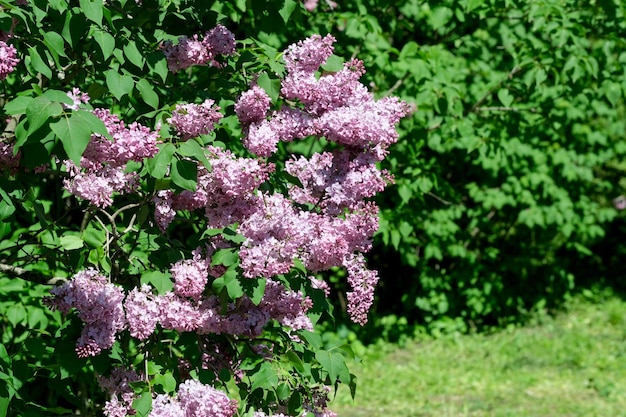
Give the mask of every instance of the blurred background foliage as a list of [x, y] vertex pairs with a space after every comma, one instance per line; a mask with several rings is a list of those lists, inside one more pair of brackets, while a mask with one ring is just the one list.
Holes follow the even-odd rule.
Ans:
[[625, 4], [617, 1], [490, 1], [472, 0], [432, 2], [410, 1], [356, 1], [313, 16], [315, 31], [330, 31], [339, 39], [340, 55], [354, 54], [365, 60], [367, 83], [380, 95], [397, 95], [416, 105], [417, 111], [401, 125], [401, 138], [391, 151], [385, 167], [395, 174], [395, 183], [379, 199], [382, 209], [381, 227], [369, 260], [381, 273], [377, 310], [371, 315], [378, 326], [366, 330], [363, 337], [381, 332], [407, 332], [416, 324], [434, 331], [465, 331], [520, 321], [532, 310], [557, 308], [571, 293], [610, 285], [618, 291], [624, 290], [622, 265], [624, 218], [613, 201], [624, 193], [626, 114], [626, 37]]

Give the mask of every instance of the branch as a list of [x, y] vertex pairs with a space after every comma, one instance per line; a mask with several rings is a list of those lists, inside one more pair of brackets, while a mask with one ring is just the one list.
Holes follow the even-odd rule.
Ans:
[[519, 108], [500, 106], [489, 106], [487, 107], [477, 107], [473, 110], [480, 112], [484, 111], [485, 112], [493, 111], [512, 112], [526, 112], [538, 113], [538, 109], [534, 107], [528, 108]]
[[0, 273], [4, 273], [8, 275], [38, 284], [50, 285], [54, 285], [60, 281], [64, 281], [66, 278], [58, 277], [50, 277], [38, 272], [30, 271], [20, 267], [0, 263]]
[[469, 111], [466, 111], [464, 115], [467, 115], [468, 113], [475, 112], [494, 92], [501, 87], [503, 83], [507, 80], [511, 79], [518, 73], [522, 70], [523, 65], [519, 65], [514, 67], [505, 78], [504, 78], [486, 92], [472, 107]]

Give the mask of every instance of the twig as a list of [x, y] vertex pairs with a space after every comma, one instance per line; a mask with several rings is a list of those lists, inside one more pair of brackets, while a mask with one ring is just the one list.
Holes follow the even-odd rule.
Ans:
[[483, 104], [497, 89], [501, 87], [504, 82], [512, 78], [518, 73], [522, 70], [523, 65], [519, 65], [514, 67], [509, 73], [506, 77], [499, 81], [496, 85], [491, 88], [472, 106], [470, 110], [465, 112], [465, 116], [469, 113], [473, 112]]
[[491, 111], [514, 112], [528, 112], [537, 113], [538, 109], [534, 107], [530, 108], [520, 108], [501, 106], [489, 106], [487, 107], [477, 107], [476, 106], [475, 111], [482, 112], [482, 111], [487, 112]]

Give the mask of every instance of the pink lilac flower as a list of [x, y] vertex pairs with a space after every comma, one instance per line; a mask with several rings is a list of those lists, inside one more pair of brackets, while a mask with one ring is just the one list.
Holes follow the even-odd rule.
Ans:
[[168, 63], [168, 68], [174, 73], [194, 65], [210, 65], [218, 67], [221, 65], [215, 60], [216, 55], [220, 54], [225, 55], [232, 55], [235, 50], [235, 39], [233, 34], [222, 25], [218, 25], [213, 29], [205, 34], [204, 40], [200, 40], [198, 35], [194, 34], [191, 38], [184, 36], [180, 37], [177, 46], [168, 41], [164, 44], [163, 51]]
[[[126, 127], [118, 117], [105, 109], [97, 109], [92, 112], [103, 121], [112, 141], [98, 134], [93, 134], [81, 158], [80, 167], [78, 167], [70, 160], [65, 161], [66, 168], [69, 175], [64, 181], [64, 187], [71, 193], [99, 207], [104, 208], [112, 204], [114, 193], [127, 193], [132, 192], [136, 189], [138, 181], [138, 174], [134, 172], [125, 172], [127, 163], [131, 161], [139, 162], [146, 158], [154, 156], [158, 151], [157, 145], [158, 134], [137, 123], [133, 123]], [[86, 95], [79, 98], [86, 99]]]
[[181, 405], [175, 397], [171, 397], [168, 395], [163, 394], [159, 394], [152, 400], [152, 409], [148, 417], [188, 417]]
[[304, 138], [316, 134], [316, 130], [314, 125], [314, 121], [311, 116], [301, 110], [286, 107], [273, 113], [268, 121], [264, 119], [259, 122], [250, 124], [243, 139], [244, 146], [251, 152], [262, 157], [268, 157], [277, 151], [277, 144], [281, 141], [290, 141], [295, 139]]
[[14, 145], [4, 142], [0, 142], [0, 172], [9, 172], [13, 174], [17, 172], [19, 164], [21, 157], [21, 151], [14, 155], [13, 153]]
[[268, 279], [266, 285], [264, 296], [259, 306], [267, 311], [273, 319], [277, 320], [281, 324], [294, 330], [298, 330], [303, 329], [313, 331], [313, 325], [306, 313], [312, 306], [312, 302], [310, 298], [306, 297], [299, 291], [288, 290], [281, 284], [275, 281]]
[[66, 94], [72, 99], [73, 103], [72, 105], [63, 104], [66, 109], [77, 110], [84, 104], [88, 103], [90, 99], [87, 93], [83, 93], [76, 87]]
[[132, 407], [133, 400], [136, 398], [130, 383], [139, 381], [143, 378], [133, 370], [125, 369], [126, 368], [116, 367], [111, 372], [110, 376], [106, 377], [102, 376], [98, 377], [98, 383], [101, 389], [110, 395], [110, 400], [106, 401], [103, 411], [106, 417], [123, 417], [134, 414]]
[[397, 141], [398, 135], [395, 126], [400, 117], [408, 114], [409, 108], [395, 98], [367, 101], [356, 105], [340, 107], [326, 112], [319, 117], [316, 125], [322, 134], [328, 139], [352, 147], [366, 148], [372, 145], [380, 144], [386, 147]]
[[152, 410], [149, 416], [154, 417], [232, 417], [237, 411], [237, 401], [229, 399], [226, 394], [209, 385], [206, 385], [191, 379], [189, 379], [180, 384], [178, 392], [175, 397], [171, 397], [161, 394], [156, 396], [153, 401]]
[[159, 190], [152, 200], [155, 205], [155, 221], [160, 230], [164, 233], [167, 228], [172, 221], [175, 217], [176, 213], [172, 206], [173, 205], [172, 201], [173, 193], [171, 190]]
[[303, 71], [297, 71], [289, 72], [281, 84], [281, 93], [286, 99], [297, 100], [304, 104], [306, 111], [312, 114], [319, 115], [326, 111], [347, 105], [351, 101], [371, 100], [371, 95], [358, 79], [366, 72], [362, 61], [354, 59], [346, 63], [341, 71], [324, 75], [318, 78], [313, 72]]
[[83, 172], [78, 169], [70, 160], [65, 161], [67, 170], [70, 174], [70, 178], [64, 179], [64, 186], [69, 192], [77, 197], [90, 201], [94, 205], [101, 208], [107, 207], [113, 203], [112, 196], [114, 192], [130, 192], [134, 190], [137, 182], [137, 173], [124, 173], [121, 169], [108, 166], [104, 167], [96, 173]]
[[85, 325], [77, 344], [76, 351], [79, 357], [94, 356], [114, 345], [116, 334], [124, 329], [126, 323], [122, 303], [124, 296], [121, 288], [109, 283], [106, 277], [99, 274], [96, 270], [89, 268], [78, 273], [70, 280], [62, 285], [51, 290], [52, 297], [46, 300], [49, 306], [56, 308], [66, 315], [72, 308], [77, 310], [78, 316]]
[[176, 105], [175, 109], [172, 113], [172, 117], [168, 119], [168, 123], [172, 124], [182, 139], [189, 139], [203, 134], [207, 134], [213, 131], [216, 123], [223, 117], [219, 111], [219, 107], [214, 106], [214, 100], [207, 99], [201, 105], [191, 104], [184, 104]]
[[211, 165], [211, 172], [202, 166], [198, 167], [197, 187], [194, 192], [184, 191], [178, 194], [160, 192], [153, 200], [157, 205], [157, 222], [161, 230], [165, 229], [174, 216], [176, 210], [194, 210], [203, 207], [210, 227], [215, 228], [224, 227], [241, 220], [253, 212], [256, 208], [258, 198], [253, 193], [258, 186], [267, 180], [271, 171], [275, 168], [273, 164], [264, 163], [256, 159], [236, 157], [232, 152], [211, 146], [207, 150], [207, 158]]
[[347, 257], [344, 264], [348, 272], [348, 282], [353, 290], [347, 293], [348, 305], [348, 314], [353, 322], [363, 325], [367, 322], [367, 313], [372, 305], [374, 297], [374, 288], [378, 281], [378, 275], [376, 271], [367, 269], [365, 265], [365, 260], [362, 254], [358, 254], [350, 257]]
[[184, 382], [179, 386], [178, 395], [178, 400], [185, 411], [187, 416], [202, 417], [231, 417], [237, 412], [237, 402], [228, 398], [225, 393], [214, 388], [212, 386], [203, 384], [197, 381], [191, 379]]
[[235, 111], [241, 124], [243, 125], [247, 125], [253, 122], [259, 122], [265, 118], [270, 108], [271, 100], [265, 90], [257, 85], [254, 85], [251, 89], [243, 93], [235, 105]]
[[[317, 8], [319, 0], [304, 0], [304, 5], [305, 9], [311, 12], [315, 10]], [[337, 7], [337, 3], [331, 0], [325, 0], [330, 9], [334, 9]]]
[[149, 286], [145, 284], [138, 288], [134, 288], [127, 296], [124, 302], [124, 306], [126, 319], [131, 336], [135, 337], [141, 340], [147, 339], [155, 330], [160, 314], [160, 308]]
[[4, 41], [0, 40], [0, 80], [3, 80], [7, 77], [9, 73], [13, 72], [19, 61], [17, 57], [17, 51], [14, 46], [8, 44]]
[[201, 316], [195, 302], [186, 298], [181, 297], [172, 292], [168, 292], [156, 297], [160, 311], [159, 322], [163, 328], [178, 331], [195, 331], [199, 326]]
[[293, 264], [293, 260], [297, 253], [299, 242], [291, 238], [297, 225], [297, 214], [290, 201], [281, 194], [276, 193], [271, 195], [263, 195], [263, 200], [256, 211], [241, 222], [237, 232], [247, 238], [242, 245], [239, 254], [244, 277], [269, 277], [288, 272]]
[[221, 24], [218, 25], [205, 34], [203, 42], [209, 50], [211, 50], [214, 54], [229, 55], [233, 55], [235, 51], [235, 39], [234, 34]]
[[333, 45], [336, 40], [332, 35], [328, 34], [323, 38], [319, 35], [314, 35], [295, 44], [290, 45], [284, 52], [283, 58], [286, 63], [286, 67], [289, 72], [297, 71], [314, 72], [332, 55], [334, 49]]
[[177, 295], [184, 297], [189, 297], [197, 300], [203, 292], [208, 281], [208, 271], [210, 263], [207, 259], [202, 259], [200, 250], [196, 249], [193, 253], [193, 259], [179, 261], [174, 264], [170, 269], [174, 283], [174, 290]]

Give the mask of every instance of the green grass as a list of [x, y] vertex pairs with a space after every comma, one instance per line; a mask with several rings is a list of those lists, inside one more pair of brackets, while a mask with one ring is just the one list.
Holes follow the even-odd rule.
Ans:
[[352, 364], [351, 369], [358, 377], [357, 395], [353, 403], [347, 388], [340, 389], [330, 408], [341, 417], [462, 417], [470, 416], [519, 417], [523, 416], [538, 417], [626, 417], [626, 301], [611, 297], [597, 304], [579, 299], [570, 303], [567, 310], [554, 317], [542, 316], [536, 319], [536, 323], [522, 328], [513, 328], [489, 335], [451, 335], [440, 338], [409, 342], [406, 346], [392, 350], [376, 348], [369, 350], [360, 364]]

